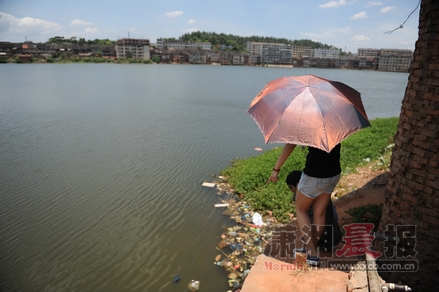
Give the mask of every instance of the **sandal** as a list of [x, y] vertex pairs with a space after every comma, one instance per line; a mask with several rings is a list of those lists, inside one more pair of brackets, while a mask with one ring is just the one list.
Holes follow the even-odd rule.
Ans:
[[305, 253], [306, 255], [307, 251], [305, 247], [301, 247], [303, 248], [294, 248], [293, 251], [293, 259], [297, 258], [296, 257], [296, 253]]
[[306, 263], [313, 266], [318, 266], [319, 264], [319, 257], [315, 256], [317, 257], [315, 257], [308, 255], [307, 254], [307, 258]]

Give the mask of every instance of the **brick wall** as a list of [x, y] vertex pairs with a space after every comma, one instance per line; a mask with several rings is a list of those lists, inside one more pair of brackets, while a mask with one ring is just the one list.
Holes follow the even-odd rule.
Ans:
[[[394, 138], [395, 146], [393, 152], [383, 212], [383, 216], [379, 230], [383, 233], [388, 225], [416, 225], [416, 245], [414, 249], [418, 252], [415, 258], [419, 263], [419, 271], [401, 273], [391, 280], [399, 281], [412, 287], [413, 291], [435, 291], [439, 283], [439, 254], [438, 250], [439, 240], [439, 142], [439, 0], [422, 0], [420, 14], [418, 39], [414, 53], [411, 72], [402, 105], [398, 130]], [[377, 248], [382, 250], [383, 246], [378, 244]]]

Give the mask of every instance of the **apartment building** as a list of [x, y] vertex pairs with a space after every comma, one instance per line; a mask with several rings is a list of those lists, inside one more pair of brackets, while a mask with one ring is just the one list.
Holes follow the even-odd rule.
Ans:
[[378, 71], [405, 72], [409, 72], [413, 58], [413, 54], [411, 50], [384, 49], [380, 53], [378, 61]]
[[411, 55], [414, 53], [410, 50], [406, 49], [380, 49], [380, 51], [379, 55], [382, 56], [404, 56]]
[[312, 48], [307, 46], [292, 46], [292, 54], [293, 58], [304, 58], [311, 57], [311, 54]]
[[243, 53], [235, 53], [234, 55], [233, 53], [232, 64], [233, 65], [245, 65], [248, 61], [248, 55], [247, 55]]
[[380, 71], [403, 72], [408, 72], [411, 65], [413, 52], [411, 50], [403, 49], [384, 49], [362, 48], [358, 48], [358, 57], [360, 61], [360, 67], [370, 67], [376, 70]]
[[173, 41], [167, 41], [161, 38], [157, 39], [157, 47], [160, 48], [166, 47], [169, 49], [173, 48], [176, 49], [197, 49], [201, 48], [203, 50], [211, 50], [211, 43], [209, 42], [193, 42]]
[[367, 48], [359, 48], [358, 51], [358, 57], [363, 57], [367, 58], [370, 57], [374, 58], [378, 57], [380, 51], [379, 49]]
[[340, 50], [336, 49], [325, 49], [320, 48], [316, 49], [312, 49], [311, 53], [311, 57], [319, 59], [339, 59], [340, 55]]
[[127, 56], [131, 55], [131, 57], [137, 60], [150, 60], [150, 43], [148, 39], [142, 39], [124, 38], [118, 40], [115, 46], [116, 54], [117, 58], [127, 58]]
[[364, 69], [368, 69], [377, 70], [377, 62], [378, 58], [372, 57], [358, 57], [357, 55], [358, 66], [359, 68]]
[[292, 46], [287, 44], [271, 43], [251, 42], [247, 42], [246, 50], [250, 53], [251, 58], [250, 62], [254, 64], [258, 64], [262, 63], [269, 64], [284, 64], [288, 65], [292, 64]]

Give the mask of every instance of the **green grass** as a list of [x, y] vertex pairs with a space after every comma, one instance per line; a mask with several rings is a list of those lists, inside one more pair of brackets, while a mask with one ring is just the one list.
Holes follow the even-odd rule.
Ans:
[[352, 223], [373, 223], [374, 225], [373, 231], [377, 231], [378, 226], [379, 226], [382, 215], [383, 204], [375, 205], [377, 204], [368, 204], [366, 205], [361, 206], [348, 210], [347, 213], [349, 214], [353, 217], [352, 219]]
[[[279, 182], [267, 184], [268, 179], [281, 151], [281, 147], [276, 147], [257, 156], [241, 159], [234, 160], [229, 167], [220, 172], [220, 175], [224, 176], [236, 193], [241, 195], [254, 210], [264, 214], [268, 211], [272, 211], [273, 215], [281, 222], [288, 222], [289, 218], [288, 214], [295, 212], [294, 204], [291, 201], [292, 194], [285, 182], [286, 177], [291, 171], [296, 169], [301, 170], [303, 169], [307, 152], [307, 148], [297, 147], [292, 154], [284, 164], [279, 174]], [[371, 127], [362, 130], [350, 136], [342, 142], [341, 157], [342, 175], [354, 172], [356, 167], [366, 164], [369, 161], [382, 160], [383, 163], [389, 163], [389, 159], [385, 159], [382, 157], [388, 157], [389, 150], [385, 147], [393, 143], [393, 138], [396, 133], [399, 118], [392, 118], [376, 119], [371, 121]]]

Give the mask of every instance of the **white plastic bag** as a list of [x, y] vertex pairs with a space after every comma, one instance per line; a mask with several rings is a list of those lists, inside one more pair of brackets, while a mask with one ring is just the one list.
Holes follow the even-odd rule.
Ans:
[[263, 225], [262, 216], [258, 213], [257, 212], [255, 213], [254, 214], [252, 218], [253, 223], [257, 226], [261, 226]]
[[193, 292], [198, 291], [200, 287], [200, 282], [195, 280], [191, 280], [191, 281], [188, 286], [188, 289]]

